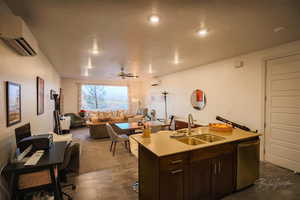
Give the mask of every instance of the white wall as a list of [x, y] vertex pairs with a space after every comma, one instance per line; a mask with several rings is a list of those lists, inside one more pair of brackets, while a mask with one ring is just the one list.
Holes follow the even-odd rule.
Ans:
[[127, 81], [129, 80], [121, 81], [96, 81], [80, 80], [65, 78], [63, 78], [61, 83], [64, 95], [63, 101], [64, 101], [63, 109], [63, 113], [77, 113], [79, 110], [78, 104], [79, 106], [78, 98], [79, 94], [78, 85], [81, 84], [94, 84], [113, 85], [128, 86], [130, 108], [129, 112], [131, 113], [135, 113], [137, 109], [138, 105], [138, 103], [131, 100], [136, 99], [143, 101], [144, 95], [141, 94], [142, 86], [141, 82], [139, 81]]
[[[273, 48], [244, 55], [220, 61], [165, 76], [159, 78], [163, 83], [157, 87], [152, 87], [144, 83], [146, 104], [151, 109], [156, 109], [160, 118], [164, 118], [164, 106], [161, 92], [166, 90], [169, 93], [167, 102], [168, 114], [172, 114], [179, 118], [186, 119], [189, 113], [192, 113], [198, 124], [206, 124], [217, 121], [214, 119], [218, 115], [247, 126], [253, 130], [257, 130], [262, 133], [261, 140], [261, 147], [260, 158], [264, 161], [264, 156], [263, 152], [264, 146], [264, 81], [265, 74], [264, 67], [264, 60], [288, 55], [296, 52], [300, 53], [300, 40]], [[190, 103], [190, 96], [195, 89], [200, 89], [205, 92], [207, 100], [207, 106], [201, 111], [193, 109]], [[244, 64], [243, 68], [235, 68], [235, 63], [242, 60]]]
[[[43, 54], [39, 49], [38, 51], [38, 55], [33, 57], [24, 57], [19, 55], [12, 50], [0, 40], [0, 115], [0, 167], [7, 159], [15, 142], [14, 139], [14, 129], [30, 121], [33, 133], [44, 133], [53, 130], [53, 116], [54, 102], [50, 98], [50, 89], [59, 90], [60, 86], [60, 77], [46, 57]], [[5, 81], [9, 81], [21, 84], [21, 89], [22, 97], [21, 95], [22, 118], [22, 122], [10, 127], [6, 128], [6, 104]], [[36, 76], [43, 78], [45, 82], [45, 110], [44, 114], [37, 116]], [[11, 12], [4, 3], [0, 0], [0, 12], [11, 13]]]
[[[165, 90], [169, 92], [168, 99], [168, 115], [173, 114], [180, 118], [187, 118], [188, 113], [192, 113], [195, 119], [200, 123], [207, 123], [215, 121], [216, 114], [243, 124], [253, 129], [263, 130], [263, 111], [264, 82], [263, 59], [275, 57], [289, 54], [291, 52], [300, 51], [300, 41], [297, 41], [270, 49], [268, 49], [209, 64], [161, 77], [162, 83], [159, 87], [153, 87], [145, 86], [148, 90], [147, 104], [158, 111], [160, 116], [163, 117], [163, 108], [161, 92]], [[201, 89], [205, 92], [207, 99], [207, 106], [201, 111], [194, 110], [190, 103], [190, 95], [194, 89]], [[240, 68], [233, 67], [237, 61], [244, 61], [244, 67]]]

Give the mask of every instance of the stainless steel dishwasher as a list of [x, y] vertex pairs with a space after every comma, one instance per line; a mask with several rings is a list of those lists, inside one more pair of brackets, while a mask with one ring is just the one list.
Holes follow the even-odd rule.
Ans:
[[240, 190], [244, 188], [253, 184], [259, 177], [260, 147], [260, 143], [259, 139], [256, 140], [244, 142], [239, 143], [237, 148], [237, 186], [236, 190]]

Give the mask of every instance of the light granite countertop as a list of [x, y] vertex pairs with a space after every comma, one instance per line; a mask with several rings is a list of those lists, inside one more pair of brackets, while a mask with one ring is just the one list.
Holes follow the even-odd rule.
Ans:
[[140, 134], [131, 135], [130, 137], [143, 146], [152, 152], [159, 157], [165, 156], [178, 153], [194, 150], [206, 147], [237, 141], [255, 137], [262, 135], [258, 133], [254, 133], [235, 128], [234, 128], [232, 132], [222, 132], [212, 131], [207, 127], [194, 128], [192, 135], [205, 134], [211, 134], [219, 136], [226, 138], [225, 140], [215, 142], [196, 145], [190, 145], [180, 142], [175, 139], [169, 136], [174, 132], [170, 131], [161, 131], [157, 133], [153, 134], [149, 138], [145, 138]]

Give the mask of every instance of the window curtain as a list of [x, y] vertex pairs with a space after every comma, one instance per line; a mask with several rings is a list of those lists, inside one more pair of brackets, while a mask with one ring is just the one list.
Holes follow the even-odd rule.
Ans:
[[81, 97], [82, 93], [81, 89], [83, 84], [81, 83], [77, 83], [77, 87], [78, 91], [77, 93], [78, 95], [77, 100], [78, 98], [78, 113], [81, 109], [82, 102]]
[[64, 113], [64, 91], [61, 87], [60, 89], [60, 93], [59, 91], [60, 95], [60, 99], [59, 97], [60, 103], [60, 113]]

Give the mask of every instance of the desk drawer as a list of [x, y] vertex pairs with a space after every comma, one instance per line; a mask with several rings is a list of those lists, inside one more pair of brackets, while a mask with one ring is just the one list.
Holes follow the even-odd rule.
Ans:
[[[28, 173], [19, 175], [18, 182], [18, 189], [25, 189], [39, 186], [44, 185], [50, 184], [52, 183], [51, 179], [50, 170], [48, 169], [44, 170], [35, 172]], [[57, 167], [55, 170], [55, 175], [57, 178]]]

